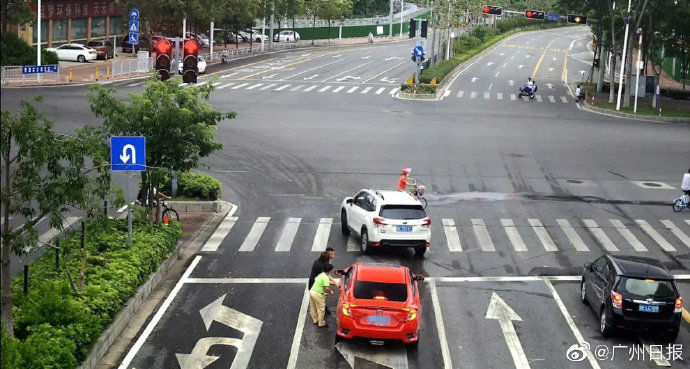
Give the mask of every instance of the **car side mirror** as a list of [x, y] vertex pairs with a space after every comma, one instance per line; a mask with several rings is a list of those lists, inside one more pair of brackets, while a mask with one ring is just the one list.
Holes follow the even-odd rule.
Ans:
[[346, 202], [347, 204], [352, 205], [353, 203], [353, 199], [349, 198], [351, 199], [347, 199]]
[[591, 272], [592, 270], [592, 264], [591, 262], [587, 262], [584, 264], [584, 268], [589, 271]]
[[339, 269], [335, 271], [335, 274], [341, 276], [346, 275], [345, 270], [341, 269]]
[[421, 282], [425, 280], [424, 276], [420, 275], [414, 275], [413, 279], [416, 281]]

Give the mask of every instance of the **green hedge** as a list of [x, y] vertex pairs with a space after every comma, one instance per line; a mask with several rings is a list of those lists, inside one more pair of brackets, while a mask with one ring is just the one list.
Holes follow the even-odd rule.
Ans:
[[[36, 65], [37, 53], [36, 48], [31, 46], [26, 41], [11, 33], [7, 32], [2, 35], [2, 40], [0, 46], [0, 65], [6, 66]], [[58, 64], [58, 58], [56, 53], [43, 50], [41, 54], [41, 65], [54, 64]]]
[[[185, 172], [178, 175], [178, 196], [181, 196], [206, 200], [216, 200], [221, 197], [222, 186], [220, 182], [211, 175], [201, 173]], [[171, 194], [171, 183], [169, 179], [161, 189], [164, 193]]]
[[[173, 251], [182, 232], [179, 223], [175, 222], [165, 225], [142, 222], [135, 223], [132, 248], [127, 246], [127, 221], [106, 219], [87, 223], [85, 251], [80, 250], [80, 231], [73, 232], [61, 240], [61, 265], [59, 271], [55, 271], [55, 255], [51, 250], [30, 265], [29, 278], [29, 293], [25, 296], [22, 290], [23, 274], [13, 277], [15, 339], [2, 336], [2, 367], [6, 369], [74, 368], [85, 359], [93, 345], [125, 303]], [[82, 264], [85, 268], [83, 285], [80, 278]]]
[[[436, 90], [436, 87], [429, 84], [423, 83], [418, 83], [417, 86], [416, 93], [419, 94], [434, 94]], [[415, 86], [412, 84], [404, 84], [402, 85], [401, 86], [401, 92], [408, 93], [415, 93]]]

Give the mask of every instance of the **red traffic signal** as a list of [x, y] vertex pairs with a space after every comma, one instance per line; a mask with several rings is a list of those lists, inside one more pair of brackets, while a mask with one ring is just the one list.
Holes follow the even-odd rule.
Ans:
[[545, 12], [541, 11], [532, 10], [529, 10], [525, 11], [525, 18], [529, 19], [533, 19], [542, 20], [545, 18]]
[[183, 82], [188, 83], [196, 83], [198, 70], [197, 68], [199, 47], [198, 43], [194, 40], [189, 40], [185, 41], [183, 48], [184, 53], [183, 62]]
[[158, 72], [162, 81], [164, 81], [170, 78], [170, 70], [171, 58], [172, 46], [168, 40], [161, 40], [157, 42], [155, 49], [157, 54], [156, 59], [155, 68]]
[[569, 23], [582, 24], [586, 24], [587, 22], [587, 17], [579, 15], [570, 14], [568, 15], [567, 16], [567, 22]]
[[501, 15], [502, 13], [502, 8], [497, 6], [493, 6], [483, 5], [482, 8], [482, 13], [484, 14], [488, 14]]

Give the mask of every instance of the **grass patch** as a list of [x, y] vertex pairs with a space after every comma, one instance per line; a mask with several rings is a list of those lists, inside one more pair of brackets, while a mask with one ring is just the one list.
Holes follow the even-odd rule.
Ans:
[[[690, 118], [690, 110], [683, 110], [670, 108], [666, 109], [664, 108], [662, 103], [662, 112], [661, 116], [664, 117]], [[587, 104], [596, 107], [610, 110], [615, 111], [616, 103], [610, 103], [606, 101], [598, 101], [593, 104]], [[656, 116], [655, 109], [648, 107], [642, 107], [638, 105], [637, 115], [648, 116]], [[633, 111], [633, 107], [621, 107], [620, 112], [635, 114]]]

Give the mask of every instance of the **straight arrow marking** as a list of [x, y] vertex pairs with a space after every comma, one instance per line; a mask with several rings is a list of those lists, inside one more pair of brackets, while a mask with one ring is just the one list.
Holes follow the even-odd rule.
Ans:
[[512, 322], [513, 320], [518, 321], [523, 321], [500, 297], [497, 293], [493, 292], [491, 298], [490, 303], [485, 318], [498, 320], [515, 365], [515, 369], [530, 369], [530, 366]]

